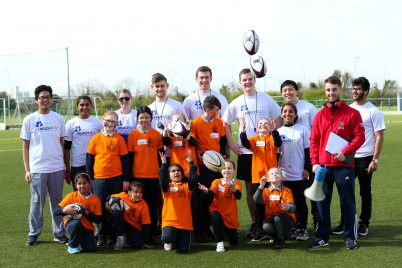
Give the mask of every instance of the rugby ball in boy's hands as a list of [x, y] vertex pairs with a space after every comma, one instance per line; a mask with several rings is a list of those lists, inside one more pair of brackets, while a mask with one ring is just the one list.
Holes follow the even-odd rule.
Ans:
[[258, 36], [254, 30], [250, 30], [246, 32], [243, 39], [243, 45], [246, 51], [249, 55], [253, 55], [257, 53], [259, 48], [260, 43], [259, 40]]
[[221, 172], [224, 167], [224, 159], [221, 154], [217, 152], [212, 150], [207, 150], [209, 151], [204, 152], [203, 157], [202, 155], [204, 165], [210, 170], [216, 172]]
[[77, 204], [72, 204], [68, 205], [73, 207], [73, 208], [77, 213], [74, 215], [65, 215], [64, 218], [69, 219], [67, 220], [72, 219], [80, 219], [85, 212], [85, 209], [83, 205], [79, 204], [75, 203]]
[[172, 120], [171, 123], [168, 124], [167, 129], [170, 136], [174, 136], [180, 138], [185, 138], [189, 135], [190, 131], [188, 127], [184, 122], [179, 119], [175, 120]]
[[122, 211], [123, 209], [123, 207], [124, 203], [122, 199], [118, 197], [111, 197], [109, 201], [109, 206], [112, 211], [118, 210]]
[[250, 58], [250, 66], [252, 70], [257, 78], [261, 78], [265, 76], [267, 71], [267, 67], [265, 62], [263, 58], [261, 56], [257, 56], [257, 55]]

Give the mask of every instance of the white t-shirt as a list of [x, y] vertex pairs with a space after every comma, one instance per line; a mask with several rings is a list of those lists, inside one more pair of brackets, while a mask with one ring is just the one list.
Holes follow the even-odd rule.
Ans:
[[199, 91], [195, 92], [190, 95], [184, 100], [183, 105], [188, 117], [192, 120], [198, 117], [203, 114], [203, 108], [202, 106], [204, 101], [207, 96], [213, 95], [218, 98], [221, 104], [221, 109], [218, 117], [222, 117], [223, 113], [224, 113], [228, 106], [228, 102], [227, 102], [226, 98], [217, 91], [213, 90], [211, 90], [211, 92], [204, 93]]
[[29, 141], [29, 167], [31, 173], [52, 173], [57, 171], [64, 170], [65, 166], [64, 167], [63, 149], [59, 139], [66, 137], [65, 121], [63, 117], [55, 112], [51, 111], [47, 114], [42, 114], [35, 112], [25, 117], [22, 126], [20, 136], [21, 139]]
[[386, 129], [382, 112], [374, 105], [370, 102], [368, 100], [365, 104], [361, 105], [357, 105], [356, 103], [353, 103], [349, 106], [359, 111], [361, 115], [363, 122], [365, 130], [365, 141], [363, 145], [356, 151], [355, 157], [360, 158], [368, 156], [372, 156], [374, 153], [376, 139], [375, 136], [375, 132], [378, 131], [384, 130]]
[[282, 173], [285, 181], [298, 181], [303, 179], [302, 175], [304, 168], [305, 159], [304, 150], [305, 149], [310, 147], [310, 140], [309, 142], [310, 131], [304, 125], [297, 124], [287, 127], [283, 126], [278, 129], [278, 131], [282, 141], [282, 146], [278, 149], [281, 154], [279, 165], [282, 169]]
[[312, 104], [306, 101], [302, 100], [298, 100], [297, 104], [296, 105], [298, 117], [298, 119], [296, 123], [299, 124], [304, 125], [309, 131], [311, 130], [315, 114], [317, 113], [317, 111], [316, 107]]
[[[246, 96], [243, 94], [232, 101], [222, 116], [222, 120], [229, 125], [233, 124], [237, 120], [240, 128], [240, 123], [239, 119], [244, 116], [246, 120], [246, 131], [247, 137], [251, 137], [259, 134], [253, 129], [256, 129], [258, 125], [258, 121], [264, 118], [268, 119], [270, 118], [277, 119], [281, 114], [279, 105], [274, 101], [272, 97], [264, 93], [258, 92], [253, 96]], [[240, 134], [239, 130], [239, 135], [238, 142], [241, 146]]]
[[118, 114], [118, 123], [115, 129], [115, 131], [121, 135], [125, 140], [127, 143], [128, 136], [132, 130], [133, 131], [137, 126], [137, 111], [133, 109], [131, 111], [129, 114], [123, 114], [121, 110], [122, 109], [120, 109], [115, 112]]
[[103, 130], [103, 126], [102, 121], [97, 118], [90, 116], [86, 119], [82, 119], [77, 116], [70, 120], [66, 124], [66, 129], [67, 135], [65, 139], [67, 141], [72, 141], [71, 154], [71, 166], [74, 167], [84, 166], [86, 163], [86, 154], [88, 145], [92, 136], [99, 132]]

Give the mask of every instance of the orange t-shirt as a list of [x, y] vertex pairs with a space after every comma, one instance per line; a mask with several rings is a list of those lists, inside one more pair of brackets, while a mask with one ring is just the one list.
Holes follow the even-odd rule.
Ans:
[[143, 133], [137, 128], [129, 134], [127, 147], [129, 152], [134, 152], [134, 164], [132, 168], [132, 174], [133, 178], [158, 178], [159, 162], [158, 163], [159, 155], [159, 150], [163, 148], [162, 140], [162, 136], [159, 132], [152, 128], [147, 132]]
[[280, 207], [281, 202], [285, 202], [287, 203], [294, 202], [292, 191], [288, 188], [284, 186], [282, 186], [282, 191], [280, 191], [276, 189], [272, 191], [269, 190], [269, 188], [264, 188], [263, 192], [263, 196], [265, 207], [265, 217], [268, 218], [273, 216], [277, 214], [284, 213], [288, 215], [293, 218], [293, 221], [296, 222], [296, 218], [294, 213], [290, 213], [283, 211]]
[[[190, 165], [186, 158], [188, 150], [190, 149], [192, 153], [192, 157], [194, 164], [194, 165], [198, 165], [198, 160], [196, 156], [197, 156], [195, 149], [195, 146], [191, 146], [188, 142], [187, 140], [182, 139], [175, 137], [171, 137], [170, 136], [172, 144], [167, 147], [170, 149], [170, 163], [173, 164], [179, 164], [184, 170], [184, 175], [189, 179]], [[197, 170], [197, 174], [199, 175], [199, 170]]]
[[163, 193], [164, 203], [162, 213], [162, 228], [166, 226], [171, 226], [180, 229], [189, 230], [193, 230], [192, 217], [190, 201], [191, 202], [192, 191], [189, 190], [188, 183], [169, 183], [168, 191]]
[[253, 153], [252, 160], [252, 183], [260, 183], [260, 179], [267, 174], [268, 170], [273, 167], [278, 167], [277, 160], [277, 150], [278, 148], [274, 146], [274, 140], [272, 134], [267, 136], [253, 136], [248, 139], [250, 143], [251, 147], [250, 149]]
[[[241, 226], [238, 219], [238, 209], [236, 201], [237, 200], [234, 195], [228, 183], [227, 183], [222, 179], [217, 179], [212, 182], [210, 189], [215, 195], [215, 196], [211, 204], [209, 209], [211, 213], [217, 210], [221, 215], [223, 219], [224, 223], [228, 228], [237, 229]], [[235, 185], [238, 191], [241, 191], [243, 185], [237, 180], [235, 180]]]
[[97, 179], [104, 179], [111, 178], [119, 176], [123, 174], [121, 161], [120, 157], [123, 155], [127, 155], [128, 153], [126, 144], [122, 136], [115, 132], [112, 136], [106, 136], [101, 132], [96, 134], [92, 137], [88, 146], [87, 153], [91, 154], [95, 156], [94, 171], [94, 177]]
[[[102, 215], [102, 211], [100, 199], [94, 194], [90, 194], [92, 195], [86, 197], [81, 195], [77, 191], [67, 194], [65, 197], [59, 204], [60, 207], [63, 208], [70, 204], [76, 204], [74, 203], [80, 204], [86, 207], [89, 212], [96, 215]], [[84, 213], [80, 219], [79, 219], [84, 227], [89, 230], [94, 231], [94, 227], [93, 222], [89, 220], [85, 214]], [[66, 225], [68, 221], [67, 219], [63, 219], [64, 223], [64, 225]]]
[[206, 122], [202, 116], [199, 116], [191, 122], [191, 131], [196, 139], [197, 141], [197, 151], [204, 152], [208, 150], [213, 150], [220, 153], [220, 138], [226, 135], [225, 133], [223, 121], [219, 118], [215, 117], [213, 121]]
[[150, 218], [149, 211], [147, 203], [143, 200], [141, 200], [138, 202], [132, 202], [129, 196], [126, 192], [120, 192], [122, 193], [112, 195], [112, 197], [117, 197], [121, 198], [124, 202], [124, 206], [123, 213], [124, 218], [128, 223], [136, 228], [141, 231], [142, 229], [142, 225], [145, 224], [151, 224], [151, 220]]

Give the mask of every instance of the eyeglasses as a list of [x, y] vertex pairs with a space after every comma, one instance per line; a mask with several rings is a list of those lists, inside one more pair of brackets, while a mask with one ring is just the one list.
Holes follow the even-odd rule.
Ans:
[[130, 101], [131, 98], [129, 97], [120, 97], [122, 98], [118, 98], [119, 102], [123, 102], [123, 100], [128, 101], [126, 102]]
[[42, 101], [51, 100], [52, 99], [51, 96], [39, 96], [38, 99], [40, 99]]
[[104, 122], [108, 123], [112, 123], [113, 124], [117, 123], [117, 121], [104, 119]]

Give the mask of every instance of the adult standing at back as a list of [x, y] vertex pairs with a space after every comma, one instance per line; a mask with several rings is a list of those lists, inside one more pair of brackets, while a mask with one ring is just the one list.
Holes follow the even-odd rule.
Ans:
[[198, 85], [198, 90], [190, 95], [184, 100], [183, 105], [187, 115], [190, 120], [192, 120], [202, 115], [203, 113], [203, 103], [206, 97], [212, 95], [218, 98], [221, 104], [221, 109], [218, 117], [222, 116], [228, 106], [228, 103], [225, 97], [217, 91], [211, 89], [212, 74], [212, 70], [207, 66], [200, 66], [196, 71], [196, 75], [195, 79]]
[[[384, 138], [384, 133], [385, 127], [383, 114], [377, 107], [367, 100], [370, 88], [370, 82], [364, 77], [360, 77], [352, 80], [352, 95], [354, 102], [349, 106], [359, 111], [362, 117], [365, 130], [365, 143], [356, 151], [355, 158], [355, 174], [358, 178], [359, 182], [361, 201], [361, 212], [359, 218], [360, 219], [359, 223], [358, 234], [363, 236], [368, 234], [368, 230], [371, 217], [372, 207], [372, 201], [371, 182], [373, 173], [377, 171], [379, 159]], [[343, 214], [342, 212], [341, 224], [333, 231], [339, 231], [334, 234], [343, 234]]]
[[132, 96], [130, 90], [126, 89], [121, 89], [118, 93], [117, 97], [120, 107], [116, 112], [118, 116], [118, 122], [115, 131], [122, 136], [127, 144], [128, 136], [137, 126], [137, 111], [134, 109], [132, 109]]
[[62, 200], [62, 193], [65, 174], [65, 168], [63, 156], [63, 149], [64, 137], [66, 136], [65, 121], [63, 117], [50, 109], [52, 102], [52, 87], [45, 85], [40, 85], [35, 90], [35, 100], [38, 105], [39, 110], [25, 117], [22, 126], [20, 136], [23, 142], [22, 152], [25, 171], [25, 180], [30, 186], [31, 197], [29, 217], [28, 221], [29, 225], [29, 232], [26, 244], [32, 246], [37, 244], [37, 240], [42, 231], [43, 221], [43, 208], [45, 204], [47, 195], [49, 195], [49, 201], [51, 209], [52, 225], [54, 240], [61, 243], [66, 243], [68, 240], [65, 235], [65, 230], [63, 226], [62, 216], [57, 216], [53, 215], [53, 211]]
[[[357, 248], [355, 231], [357, 227], [356, 218], [355, 185], [354, 165], [353, 156], [363, 143], [365, 139], [363, 123], [359, 112], [345, 104], [340, 98], [342, 87], [340, 79], [335, 76], [329, 76], [324, 82], [326, 96], [328, 100], [323, 109], [318, 112], [315, 117], [310, 137], [310, 156], [313, 167], [313, 172], [316, 173], [319, 165], [325, 165], [327, 169], [325, 178], [323, 182], [323, 190], [326, 198], [322, 201], [317, 202], [318, 214], [318, 224], [316, 232], [316, 240], [308, 246], [311, 248], [316, 248], [328, 246], [329, 236], [331, 229], [331, 224], [330, 209], [334, 182], [336, 184], [344, 212], [345, 219], [344, 230], [344, 238], [347, 249], [353, 249]], [[329, 153], [327, 146], [330, 137], [332, 137], [336, 134], [348, 142], [347, 146], [337, 152]], [[332, 139], [330, 143], [335, 143]], [[352, 158], [351, 162], [347, 161]]]
[[271, 118], [275, 119], [277, 128], [281, 127], [281, 110], [278, 104], [267, 94], [256, 91], [255, 86], [256, 80], [255, 76], [250, 69], [246, 68], [240, 71], [239, 76], [240, 84], [244, 93], [231, 102], [222, 117], [225, 124], [226, 137], [231, 149], [238, 155], [239, 155], [238, 160], [237, 178], [245, 181], [247, 196], [247, 203], [252, 221], [252, 225], [248, 234], [251, 238], [254, 229], [256, 220], [255, 215], [253, 196], [251, 168], [252, 164], [252, 157], [251, 152], [242, 154], [241, 151], [240, 130], [237, 145], [234, 141], [230, 129], [230, 127], [236, 120], [240, 126], [240, 118], [244, 117], [246, 121], [246, 131], [247, 137], [258, 136], [257, 129], [258, 120], [265, 118], [269, 119]]

